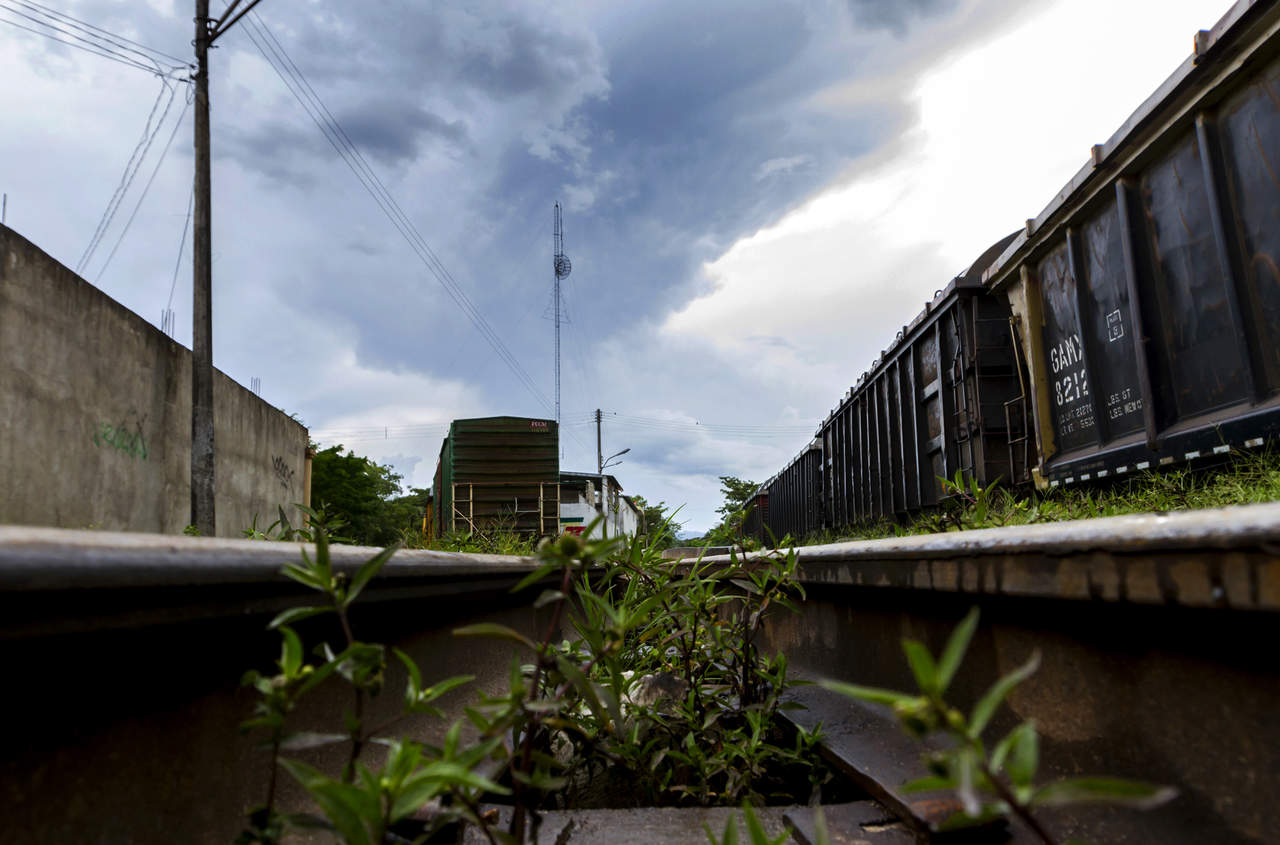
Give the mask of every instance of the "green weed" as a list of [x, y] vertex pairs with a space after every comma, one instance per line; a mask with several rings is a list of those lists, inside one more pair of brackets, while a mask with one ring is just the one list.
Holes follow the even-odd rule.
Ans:
[[[306, 826], [327, 828], [348, 844], [417, 840], [457, 821], [478, 826], [491, 842], [523, 842], [542, 809], [583, 803], [599, 783], [625, 784], [625, 795], [643, 803], [713, 805], [761, 804], [801, 782], [814, 797], [829, 776], [817, 758], [818, 733], [785, 734], [776, 719], [790, 682], [784, 656], [762, 654], [757, 641], [767, 611], [794, 608], [802, 596], [795, 553], [746, 562], [735, 554], [729, 563], [671, 563], [641, 539], [585, 541], [570, 535], [538, 544], [535, 569], [515, 589], [543, 587], [533, 606], [550, 609], [548, 628], [538, 641], [499, 624], [481, 623], [457, 629], [455, 635], [495, 638], [516, 645], [505, 692], [481, 695], [465, 714], [477, 738], [470, 745], [460, 742], [462, 723], [453, 724], [441, 749], [387, 735], [399, 720], [370, 727], [363, 717], [365, 699], [381, 690], [389, 650], [409, 671], [403, 714], [441, 713], [433, 703], [441, 694], [472, 679], [459, 676], [425, 687], [417, 665], [407, 654], [356, 638], [346, 611], [395, 551], [387, 548], [350, 575], [332, 570], [326, 531], [315, 527], [315, 554], [285, 568], [285, 574], [323, 596], [319, 604], [285, 611], [269, 624], [282, 638], [281, 655], [272, 672], [247, 672], [244, 682], [260, 694], [254, 716], [242, 727], [264, 732], [273, 763], [266, 803], [252, 811], [240, 842], [278, 843], [288, 830]], [[328, 678], [345, 680], [353, 697], [339, 732], [289, 732], [288, 722], [300, 699]], [[345, 640], [336, 647], [321, 643], [311, 664], [293, 623], [321, 614], [337, 616]], [[275, 807], [275, 770], [284, 769], [308, 792], [323, 817], [281, 814]], [[331, 744], [347, 745], [346, 763], [337, 777], [282, 757], [282, 752]], [[513, 806], [509, 829], [499, 832], [479, 809], [485, 795], [509, 795]], [[439, 806], [425, 829], [406, 833], [407, 818], [431, 800]], [[364, 766], [360, 753], [373, 742], [391, 749], [377, 771]], [[488, 777], [477, 770], [485, 760], [497, 765]]]
[[1058, 843], [1035, 813], [1045, 807], [1087, 804], [1105, 804], [1143, 809], [1154, 808], [1176, 797], [1173, 788], [1110, 777], [1078, 777], [1035, 785], [1039, 760], [1039, 741], [1034, 719], [1021, 723], [989, 750], [981, 737], [1006, 696], [1039, 668], [1038, 651], [1022, 666], [996, 681], [967, 715], [947, 704], [944, 695], [956, 675], [978, 625], [979, 611], [975, 607], [955, 629], [941, 654], [935, 658], [919, 640], [903, 639], [902, 645], [919, 692], [908, 693], [823, 680], [822, 686], [855, 699], [891, 707], [906, 731], [919, 739], [940, 732], [951, 738], [949, 749], [925, 755], [924, 761], [931, 774], [902, 786], [904, 791], [954, 790], [964, 809], [942, 824], [943, 830], [966, 827], [1004, 817], [1016, 817], [1045, 845]]

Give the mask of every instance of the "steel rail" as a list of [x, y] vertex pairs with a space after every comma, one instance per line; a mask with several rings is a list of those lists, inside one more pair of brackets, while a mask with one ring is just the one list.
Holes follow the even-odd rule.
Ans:
[[[1215, 509], [1135, 515], [811, 546], [796, 548], [803, 583], [908, 589], [995, 595], [1280, 611], [1280, 502]], [[729, 561], [728, 555], [705, 557], [705, 561]]]

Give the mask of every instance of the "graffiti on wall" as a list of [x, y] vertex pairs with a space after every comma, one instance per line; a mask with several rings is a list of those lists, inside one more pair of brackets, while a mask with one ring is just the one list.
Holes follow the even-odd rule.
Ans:
[[98, 447], [110, 447], [135, 459], [147, 460], [148, 452], [146, 440], [143, 432], [146, 416], [139, 417], [134, 410], [131, 414], [133, 418], [132, 427], [125, 419], [117, 423], [101, 422], [93, 429], [92, 440]]
[[274, 472], [282, 488], [288, 491], [292, 492], [293, 488], [293, 480], [295, 473], [294, 469], [288, 465], [288, 461], [283, 456], [274, 456], [272, 460], [272, 464]]

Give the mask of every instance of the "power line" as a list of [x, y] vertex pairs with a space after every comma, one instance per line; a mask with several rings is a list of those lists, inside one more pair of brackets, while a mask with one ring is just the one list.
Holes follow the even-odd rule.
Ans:
[[66, 13], [32, 0], [10, 0], [36, 12], [85, 33], [91, 38], [107, 42], [125, 51], [134, 53], [153, 62], [159, 57], [175, 63], [174, 67], [183, 67], [188, 65], [189, 61], [147, 46], [126, 37], [101, 28]]
[[553, 406], [437, 256], [377, 175], [269, 29], [255, 13], [245, 18], [247, 26], [244, 31], [333, 147], [423, 263], [506, 365], [531, 394], [549, 410]]
[[163, 163], [169, 149], [176, 135], [191, 104], [191, 99], [187, 99], [183, 109], [179, 116], [155, 166], [117, 240], [95, 279], [95, 283], [100, 280], [124, 239]]
[[[150, 66], [102, 42], [106, 40], [93, 40], [69, 31], [58, 25], [57, 19], [46, 15], [42, 18], [28, 14], [21, 7], [17, 8], [0, 2], [0, 10], [13, 14], [66, 37], [62, 38], [47, 31], [36, 29], [7, 18], [0, 18], [0, 22], [6, 23], [16, 28], [83, 51], [142, 70], [153, 75], [164, 76], [164, 70], [154, 58], [147, 56]], [[181, 64], [170, 67], [170, 71], [186, 66]]]
[[[84, 45], [58, 38], [48, 33], [37, 30], [6, 18], [0, 18], [0, 22], [8, 24], [18, 29], [44, 37], [56, 42], [94, 54], [104, 58], [137, 68], [149, 73], [155, 73], [155, 69], [130, 59], [125, 58], [113, 53], [89, 48]], [[0, 6], [3, 11], [14, 12], [7, 7]]]
[[640, 424], [650, 424], [665, 427], [675, 427], [705, 429], [728, 429], [765, 432], [788, 433], [811, 431], [813, 427], [808, 425], [762, 425], [727, 423], [708, 423], [692, 420], [677, 420], [616, 412], [608, 412], [611, 420], [620, 421], [628, 421]]
[[180, 241], [180, 246], [177, 260], [175, 266], [171, 288], [165, 310], [167, 312], [171, 310], [173, 298], [176, 290], [176, 286], [181, 265], [182, 257], [191, 220], [194, 203], [194, 185], [189, 198], [189, 203], [185, 222]]
[[[108, 203], [90, 241], [75, 268], [76, 274], [82, 274], [95, 252], [139, 169], [172, 103], [175, 89], [162, 77], [160, 90], [148, 116], [142, 135], [130, 156], [120, 180]], [[159, 121], [152, 125], [153, 120], [166, 91], [170, 95]]]
[[[675, 420], [624, 414], [613, 412], [606, 418], [615, 425], [640, 430], [669, 433], [702, 434], [741, 439], [772, 439], [794, 437], [798, 435], [811, 435], [812, 427], [805, 425], [779, 425], [775, 426], [723, 423], [705, 423], [698, 421]], [[582, 427], [594, 424], [594, 416], [584, 420], [580, 415], [567, 425]]]

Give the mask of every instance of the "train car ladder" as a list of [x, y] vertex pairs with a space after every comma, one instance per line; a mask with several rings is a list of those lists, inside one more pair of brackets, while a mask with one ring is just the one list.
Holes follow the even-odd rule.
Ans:
[[[1023, 483], [1030, 480], [1031, 449], [1031, 432], [1027, 411], [1027, 390], [1022, 359], [1018, 327], [1019, 323], [1018, 317], [1010, 316], [1009, 320], [1014, 362], [1014, 367], [1017, 373], [1019, 396], [1004, 403], [1004, 408], [1010, 467], [1013, 483]], [[1021, 451], [1021, 462], [1017, 461]]]
[[976, 367], [966, 365], [964, 354], [964, 336], [957, 313], [960, 308], [958, 303], [950, 312], [951, 323], [954, 332], [956, 347], [951, 366], [952, 416], [957, 452], [957, 469], [963, 477], [974, 477], [976, 459], [972, 437], [975, 421], [971, 406], [968, 375], [976, 371]]
[[[539, 490], [539, 536], [557, 536], [560, 532], [560, 485], [556, 483], [542, 483]], [[547, 512], [549, 505], [551, 512]]]
[[[450, 532], [456, 531], [458, 527], [458, 520], [462, 519], [473, 534], [477, 529], [474, 520], [474, 496], [473, 485], [469, 483], [451, 483], [451, 516], [449, 522], [449, 528]], [[459, 493], [464, 488], [466, 492], [466, 500], [460, 500]], [[465, 503], [465, 508], [460, 506]]]

